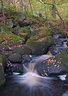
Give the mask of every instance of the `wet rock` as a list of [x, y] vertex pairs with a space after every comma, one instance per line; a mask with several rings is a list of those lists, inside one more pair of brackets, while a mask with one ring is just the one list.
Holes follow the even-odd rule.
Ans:
[[12, 64], [12, 71], [15, 72], [23, 73], [23, 65], [21, 64]]
[[67, 73], [66, 80], [68, 84], [68, 75]]
[[[44, 74], [42, 75], [51, 74], [53, 73], [54, 75], [54, 73], [67, 72], [68, 70], [68, 49], [64, 49], [63, 51], [55, 56], [52, 57], [47, 60], [45, 60], [41, 63], [37, 65], [38, 71], [41, 75]], [[64, 73], [62, 73], [62, 74], [63, 74]]]
[[27, 56], [23, 56], [22, 64], [23, 63], [27, 63], [31, 61], [32, 60], [32, 56], [31, 58], [28, 54]]
[[59, 40], [56, 40], [54, 45], [52, 45], [49, 49], [52, 54], [55, 55], [60, 52], [64, 49], [63, 42], [64, 41], [57, 39]]
[[[61, 69], [62, 68], [58, 65], [60, 64], [54, 64], [56, 63], [55, 59], [54, 61], [52, 56], [51, 58], [50, 58], [46, 60], [45, 60], [36, 66], [39, 74], [41, 75], [48, 76], [48, 75], [53, 74], [53, 75], [58, 73], [60, 73]], [[55, 76], [56, 76], [57, 75], [55, 75]]]
[[14, 53], [12, 54], [7, 58], [12, 62], [15, 63], [18, 63], [22, 61], [22, 59], [21, 55], [17, 53]]

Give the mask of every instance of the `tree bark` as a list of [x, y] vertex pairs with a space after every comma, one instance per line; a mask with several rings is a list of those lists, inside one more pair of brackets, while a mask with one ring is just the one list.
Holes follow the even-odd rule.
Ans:
[[59, 13], [59, 12], [56, 7], [55, 5], [55, 1], [53, 0], [52, 0], [53, 4], [54, 7], [57, 13], [57, 14], [59, 17], [63, 25], [63, 28], [65, 28], [65, 24], [62, 18]]

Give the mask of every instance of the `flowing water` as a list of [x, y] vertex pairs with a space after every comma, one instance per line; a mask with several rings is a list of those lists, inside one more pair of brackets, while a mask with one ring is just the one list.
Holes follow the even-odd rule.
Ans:
[[[62, 96], [62, 95], [65, 91], [68, 91], [67, 88], [68, 90], [68, 86], [67, 85], [63, 85], [65, 84], [57, 77], [54, 77], [40, 76], [35, 68], [36, 65], [45, 60], [53, 56], [52, 54], [48, 52], [48, 54], [36, 57], [33, 58], [28, 65], [28, 67], [27, 67], [24, 65], [23, 64], [24, 71], [23, 75], [18, 74], [20, 73], [15, 73], [7, 78], [6, 84], [5, 84], [4, 88], [2, 88], [0, 92], [0, 96]], [[64, 43], [63, 46], [64, 47], [66, 48], [66, 46], [67, 48], [66, 43]]]

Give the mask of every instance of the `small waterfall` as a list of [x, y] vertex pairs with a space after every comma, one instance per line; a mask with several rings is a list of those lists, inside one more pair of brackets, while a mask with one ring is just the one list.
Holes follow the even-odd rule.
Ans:
[[27, 96], [40, 96], [38, 95], [42, 96], [46, 96], [44, 95], [48, 96], [52, 96], [50, 95], [54, 93], [52, 89], [52, 88], [55, 89], [51, 82], [52, 82], [52, 80], [56, 79], [53, 77], [45, 77], [41, 76], [38, 74], [36, 69], [35, 68], [36, 64], [38, 64], [38, 63], [43, 61], [53, 56], [51, 54], [49, 51], [48, 54], [39, 56], [32, 59], [32, 60], [29, 64], [27, 68], [24, 64], [23, 66], [25, 71], [23, 72], [26, 72], [22, 75], [18, 75], [17, 80], [15, 76], [15, 82], [17, 82], [24, 86], [25, 86], [25, 88], [24, 92], [26, 93], [26, 89], [27, 91], [29, 87], [29, 94], [28, 92], [29, 95]]

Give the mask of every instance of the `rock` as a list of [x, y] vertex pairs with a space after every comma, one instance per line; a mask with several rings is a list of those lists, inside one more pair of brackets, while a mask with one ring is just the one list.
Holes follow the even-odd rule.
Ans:
[[[45, 53], [47, 53], [48, 49], [48, 48], [52, 43], [53, 45], [53, 40], [50, 36], [49, 38], [45, 38], [42, 40], [35, 41], [37, 40], [33, 41], [30, 40], [29, 42], [28, 40], [25, 47], [28, 47], [25, 49], [29, 48], [31, 54], [34, 55], [41, 55]], [[24, 48], [23, 50], [25, 50]]]
[[32, 54], [32, 52], [28, 45], [24, 44], [26, 45], [23, 45], [22, 49], [23, 47], [23, 55], [28, 55]]
[[68, 84], [68, 75], [67, 73], [66, 80]]
[[20, 54], [16, 53], [14, 53], [12, 54], [7, 58], [12, 62], [15, 63], [19, 63], [22, 62], [22, 58]]
[[0, 54], [0, 86], [4, 84], [5, 83], [4, 72], [2, 60], [2, 56]]
[[[55, 74], [56, 73], [56, 74], [61, 72], [68, 72], [68, 49], [64, 49], [61, 53], [59, 53], [55, 56], [49, 58], [49, 59], [45, 60], [43, 62], [37, 65], [38, 71], [42, 75], [42, 74], [45, 75], [45, 74], [52, 74], [52, 73]], [[41, 67], [39, 68], [39, 67]], [[40, 68], [41, 68], [41, 69]], [[63, 73], [62, 73], [63, 74]]]
[[52, 54], [55, 55], [60, 52], [65, 48], [61, 47], [63, 46], [63, 42], [60, 40], [61, 41], [57, 40], [56, 40], [54, 45], [52, 45], [49, 49]]
[[12, 68], [13, 72], [16, 72], [23, 73], [23, 65], [21, 64], [12, 64]]
[[14, 47], [12, 53], [17, 53], [21, 55], [23, 54], [23, 50], [22, 47]]
[[31, 58], [28, 54], [27, 56], [23, 56], [22, 63], [26, 63], [31, 61], [32, 60], [32, 56]]

